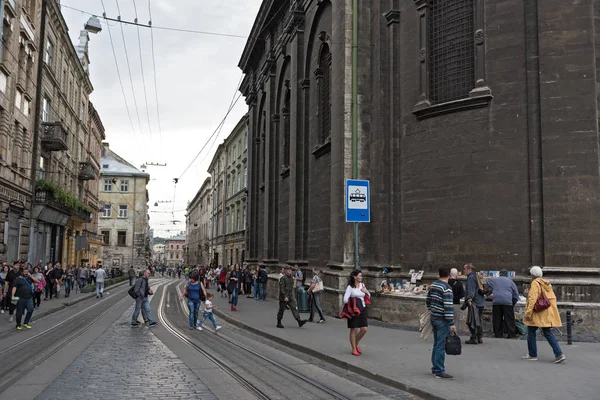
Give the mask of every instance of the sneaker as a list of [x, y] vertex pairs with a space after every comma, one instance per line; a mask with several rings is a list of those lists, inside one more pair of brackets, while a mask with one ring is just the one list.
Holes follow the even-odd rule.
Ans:
[[22, 329], [22, 327], [21, 326], [17, 326], [16, 329], [16, 330], [21, 331]]
[[190, 330], [194, 330], [195, 328], [192, 326], [189, 327]]
[[148, 326], [151, 327], [158, 325], [159, 324], [155, 321], [153, 321], [149, 323]]
[[218, 326], [214, 329], [217, 331], [221, 329], [222, 327], [223, 326]]
[[31, 326], [27, 324], [23, 324], [22, 326], [27, 329], [31, 329], [32, 327]]
[[453, 379], [453, 376], [450, 375], [446, 373], [437, 373], [439, 374], [435, 374], [435, 377], [439, 379]]
[[318, 323], [323, 323], [327, 322], [323, 319], [322, 319], [317, 322]]
[[1, 311], [0, 309], [0, 313], [5, 314], [3, 313], [5, 312], [3, 308]]
[[539, 360], [536, 358], [538, 357], [531, 357], [528, 353], [527, 355], [522, 357], [522, 360], [535, 361]]
[[482, 338], [478, 338], [478, 342], [479, 344], [483, 344], [483, 339]]
[[196, 328], [196, 329], [200, 331], [203, 331], [203, 328], [199, 326]]
[[556, 364], [560, 363], [566, 359], [566, 356], [564, 354], [560, 354], [562, 355], [557, 356], [554, 361], [555, 365]]
[[103, 297], [103, 293], [101, 291], [100, 296], [101, 297]]
[[137, 327], [138, 326], [138, 322], [132, 322], [131, 325], [131, 327]]
[[10, 316], [9, 321], [9, 322], [13, 322], [13, 316]]
[[475, 339], [470, 339], [466, 341], [465, 340], [465, 344], [474, 344], [474, 345], [478, 344], [478, 341]]

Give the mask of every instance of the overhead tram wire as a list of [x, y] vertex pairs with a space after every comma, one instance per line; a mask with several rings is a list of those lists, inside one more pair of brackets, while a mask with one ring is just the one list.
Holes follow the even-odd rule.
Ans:
[[[125, 38], [124, 33], [123, 24], [120, 24], [121, 35], [122, 37], [128, 70], [131, 86], [134, 103], [135, 108], [141, 133], [143, 137], [143, 132], [140, 115], [139, 114], [139, 110], [136, 97], [135, 92], [131, 70], [127, 47]], [[121, 13], [118, 0], [115, 0], [119, 17], [120, 20]]]
[[[117, 74], [121, 89], [124, 100], [127, 113], [134, 137], [136, 137], [136, 132], [133, 124], [129, 107], [122, 80], [119, 67], [113, 40], [112, 35], [109, 23], [107, 26], [113, 55], [117, 72]], [[100, 0], [104, 11], [104, 15], [106, 15], [106, 9], [103, 0]]]
[[[154, 150], [154, 147], [152, 131], [150, 120], [149, 111], [147, 92], [145, 81], [145, 77], [143, 63], [142, 48], [140, 32], [140, 28], [138, 24], [137, 29], [138, 47], [139, 51], [140, 65], [142, 80], [144, 94], [146, 113], [149, 130], [150, 137], [152, 146], [152, 150]], [[137, 8], [136, 4], [134, 0], [133, 3], [135, 14], [136, 22], [138, 21], [138, 17]]]
[[158, 94], [157, 83], [156, 62], [155, 57], [155, 53], [154, 38], [152, 26], [151, 0], [148, 0], [149, 23], [151, 26], [150, 32], [151, 38], [151, 49], [153, 72], [154, 86], [155, 96], [157, 115], [159, 135], [160, 142], [162, 147], [162, 130], [160, 114], [159, 98]]

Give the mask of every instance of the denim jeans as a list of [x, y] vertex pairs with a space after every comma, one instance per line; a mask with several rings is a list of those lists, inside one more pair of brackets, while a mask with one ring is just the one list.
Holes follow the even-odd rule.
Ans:
[[450, 332], [450, 325], [446, 320], [440, 319], [431, 319], [431, 323], [433, 328], [433, 333], [434, 341], [431, 360], [432, 360], [432, 374], [440, 374], [445, 372], [445, 352], [446, 340]]
[[253, 296], [254, 300], [259, 300], [260, 298], [260, 293], [259, 289], [260, 285], [258, 281], [255, 280], [253, 284], [253, 287], [254, 291]]
[[87, 283], [87, 279], [85, 278], [79, 278], [79, 289], [83, 289], [81, 288], [85, 287], [86, 283]]
[[198, 320], [198, 313], [200, 305], [200, 302], [196, 300], [189, 300], [188, 298], [189, 316], [189, 326], [193, 328], [197, 326], [196, 325]]
[[96, 282], [96, 295], [97, 297], [101, 295], [99, 294], [102, 294], [104, 290], [104, 282]]
[[151, 311], [148, 297], [143, 298], [139, 297], [136, 300], [136, 304], [134, 312], [132, 316], [132, 324], [136, 324], [142, 307], [144, 308], [144, 311], [149, 322], [153, 322], [152, 316], [151, 315]]
[[21, 320], [25, 310], [27, 311], [24, 322], [24, 324], [28, 324], [32, 316], [34, 310], [33, 303], [33, 298], [27, 299], [19, 299], [16, 305], [16, 326], [21, 326]]
[[320, 304], [320, 299], [321, 293], [319, 292], [313, 292], [311, 296], [310, 297], [310, 320], [313, 320], [315, 308], [319, 314], [321, 320], [324, 320], [324, 314]]
[[231, 302], [232, 306], [237, 306], [238, 302], [238, 298], [239, 296], [237, 287], [235, 287], [232, 293]]
[[65, 295], [68, 296], [69, 296], [71, 291], [72, 285], [72, 279], [68, 278], [65, 281]]
[[[533, 357], [537, 357], [537, 348], [536, 335], [538, 327], [527, 326], [528, 333], [527, 340], [529, 356]], [[552, 332], [551, 328], [541, 328], [544, 336], [552, 348], [554, 353], [555, 357], [557, 357], [563, 354], [562, 350], [557, 340]]]
[[208, 312], [204, 311], [202, 320], [200, 322], [198, 325], [200, 328], [208, 318], [213, 324], [214, 328], [218, 327], [216, 321], [212, 312]]
[[264, 283], [259, 283], [260, 293], [260, 299], [262, 300], [266, 300], [266, 290], [267, 284], [266, 282]]

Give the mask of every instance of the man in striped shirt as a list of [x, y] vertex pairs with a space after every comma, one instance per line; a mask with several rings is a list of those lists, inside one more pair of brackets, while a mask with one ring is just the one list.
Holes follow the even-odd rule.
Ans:
[[432, 355], [432, 372], [437, 378], [446, 379], [452, 379], [453, 377], [445, 372], [445, 346], [447, 337], [451, 332], [456, 333], [454, 321], [453, 292], [448, 283], [450, 273], [450, 269], [446, 267], [439, 267], [439, 279], [431, 284], [427, 297], [426, 305], [431, 314], [431, 322], [433, 330], [434, 341]]

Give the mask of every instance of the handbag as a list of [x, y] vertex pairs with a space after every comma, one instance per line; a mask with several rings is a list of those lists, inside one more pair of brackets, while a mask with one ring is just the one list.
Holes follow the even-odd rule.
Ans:
[[314, 289], [311, 291], [314, 293], [318, 293], [323, 291], [324, 290], [323, 281], [321, 280], [319, 280], [315, 285]]
[[461, 353], [462, 347], [460, 337], [455, 334], [451, 334], [447, 336], [446, 342], [445, 351], [447, 355], [460, 355]]
[[364, 299], [365, 305], [371, 305], [371, 300], [370, 295], [366, 294], [365, 295]]
[[547, 309], [551, 306], [551, 304], [540, 285], [540, 294], [535, 304], [534, 305], [534, 311], [536, 312], [540, 312]]
[[431, 317], [430, 319], [431, 314], [429, 310], [428, 309], [425, 313], [421, 314], [419, 322], [420, 322], [419, 327], [420, 335], [421, 339], [425, 341], [428, 340], [432, 333], [433, 329], [431, 322]]

